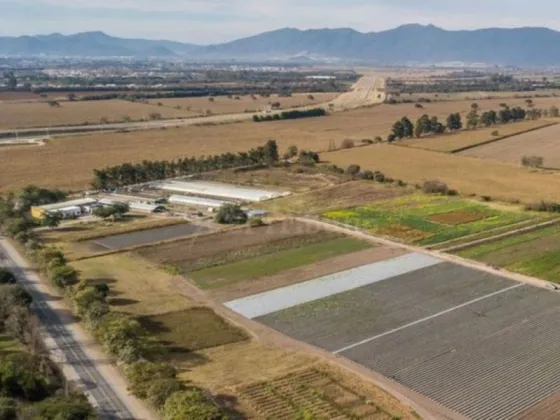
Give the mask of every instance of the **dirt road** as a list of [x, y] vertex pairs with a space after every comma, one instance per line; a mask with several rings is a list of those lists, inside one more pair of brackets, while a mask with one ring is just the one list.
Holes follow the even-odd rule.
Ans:
[[6, 239], [0, 238], [0, 263], [14, 272], [19, 282], [33, 297], [32, 309], [43, 325], [43, 337], [52, 359], [57, 363], [61, 363], [64, 375], [74, 386], [83, 390], [100, 415], [101, 419], [124, 419], [145, 420], [157, 418], [138, 399], [128, 393], [126, 381], [108, 358], [93, 342], [78, 324], [65, 306], [61, 297], [48, 288], [40, 280], [17, 250]]

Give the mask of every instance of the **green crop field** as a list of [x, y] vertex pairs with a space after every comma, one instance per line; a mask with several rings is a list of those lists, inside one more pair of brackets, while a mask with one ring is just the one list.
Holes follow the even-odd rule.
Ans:
[[189, 277], [200, 287], [204, 289], [215, 289], [247, 280], [255, 279], [272, 275], [294, 268], [299, 267], [337, 256], [359, 251], [369, 248], [370, 244], [351, 238], [343, 237], [322, 242], [309, 244], [293, 249], [288, 249], [278, 252], [211, 267], [189, 273]]
[[476, 260], [505, 268], [509, 270], [555, 282], [560, 283], [560, 225], [550, 227], [490, 242], [458, 252], [459, 256]]
[[376, 202], [370, 205], [328, 212], [323, 215], [329, 219], [369, 230], [375, 234], [394, 237], [405, 242], [421, 245], [432, 245], [523, 221], [538, 217], [528, 213], [514, 212], [497, 210], [485, 205], [455, 197], [449, 197], [419, 194], [415, 194]]

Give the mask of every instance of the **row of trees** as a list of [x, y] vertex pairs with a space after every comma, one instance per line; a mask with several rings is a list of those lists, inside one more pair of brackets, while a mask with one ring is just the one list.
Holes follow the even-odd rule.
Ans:
[[287, 111], [275, 114], [261, 115], [253, 115], [253, 121], [255, 122], [274, 121], [307, 118], [324, 116], [328, 114], [324, 108], [314, 108], [307, 110], [299, 110]]
[[92, 182], [93, 187], [100, 190], [110, 189], [153, 181], [199, 173], [214, 170], [225, 169], [263, 164], [272, 164], [279, 161], [279, 155], [276, 140], [269, 140], [264, 146], [258, 147], [242, 153], [226, 153], [218, 155], [186, 158], [173, 161], [145, 161], [137, 164], [127, 163], [98, 170], [94, 170], [94, 178]]
[[49, 353], [41, 341], [39, 322], [32, 314], [29, 308], [32, 302], [31, 296], [20, 286], [15, 283], [16, 277], [8, 270], [0, 270], [0, 333], [8, 335], [19, 342], [21, 349], [12, 353], [0, 352], [0, 419], [45, 419], [49, 420], [62, 419], [91, 420], [98, 418], [93, 408], [83, 394], [69, 389], [59, 369], [49, 358]]

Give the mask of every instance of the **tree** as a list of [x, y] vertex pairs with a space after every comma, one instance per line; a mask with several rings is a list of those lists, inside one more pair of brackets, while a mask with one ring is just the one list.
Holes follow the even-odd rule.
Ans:
[[77, 97], [75, 93], [70, 93], [67, 95], [67, 99], [71, 102], [72, 102], [76, 101]]
[[424, 114], [417, 120], [415, 128], [415, 136], [419, 138], [423, 134], [431, 133], [432, 131], [432, 121], [428, 115]]
[[512, 115], [511, 111], [509, 107], [504, 107], [498, 111], [498, 119], [500, 123], [505, 124], [511, 121], [512, 119]]
[[116, 356], [121, 361], [125, 363], [132, 363], [138, 361], [141, 355], [141, 349], [143, 345], [143, 339], [145, 332], [137, 320], [117, 313], [109, 313], [102, 321], [96, 332], [105, 349]]
[[353, 165], [349, 165], [346, 171], [347, 174], [353, 176], [357, 175], [360, 171], [361, 169], [359, 165], [351, 164]]
[[392, 128], [392, 140], [388, 142], [392, 142], [395, 139], [401, 139], [405, 137], [405, 129], [403, 124], [402, 121], [398, 121], [396, 122], [395, 122]]
[[275, 140], [268, 140], [264, 147], [264, 158], [267, 164], [272, 164], [279, 161], [279, 155], [277, 143]]
[[479, 107], [478, 103], [472, 103], [471, 106], [471, 110], [476, 111], [480, 110], [479, 109]]
[[9, 221], [4, 227], [6, 232], [12, 237], [14, 237], [20, 233], [27, 232], [33, 226], [33, 222], [23, 217], [18, 217], [20, 218], [15, 218]]
[[60, 213], [56, 212], [51, 212], [53, 213], [46, 213], [45, 216], [41, 221], [41, 225], [45, 227], [48, 227], [53, 228], [59, 226], [60, 222], [62, 221], [62, 217]]
[[182, 420], [186, 419], [195, 420], [219, 420], [222, 416], [221, 410], [206, 397], [202, 391], [193, 388], [188, 390], [173, 393], [167, 400], [162, 408], [162, 416], [164, 420]]
[[0, 420], [17, 420], [17, 404], [16, 400], [9, 398], [4, 397], [0, 397]]
[[556, 118], [557, 118], [560, 116], [560, 112], [558, 107], [554, 106], [551, 106], [549, 109], [549, 117]]
[[409, 138], [413, 137], [414, 133], [414, 126], [410, 120], [406, 117], [403, 117], [401, 121], [403, 128], [403, 137]]
[[219, 210], [217, 214], [215, 219], [217, 223], [224, 224], [244, 224], [247, 222], [248, 218], [247, 214], [242, 210], [240, 206], [232, 204], [224, 204]]
[[66, 264], [61, 265], [57, 265], [48, 270], [48, 274], [50, 279], [54, 285], [62, 289], [63, 289], [76, 283], [77, 281], [77, 271], [72, 267]]
[[127, 204], [120, 204], [118, 203], [110, 206], [100, 207], [96, 208], [93, 212], [93, 215], [105, 219], [111, 218], [116, 219], [121, 218], [125, 214], [129, 212], [130, 208]]
[[447, 121], [447, 128], [451, 131], [456, 131], [461, 129], [462, 127], [462, 121], [461, 117], [459, 113], [453, 113], [448, 116]]
[[31, 305], [33, 299], [29, 293], [24, 290], [21, 286], [17, 285], [5, 285], [0, 287], [0, 305], [4, 308], [19, 306], [27, 308]]
[[130, 383], [130, 389], [135, 396], [142, 399], [148, 399], [151, 382], [155, 380], [170, 379], [176, 379], [178, 373], [175, 367], [169, 363], [164, 362], [158, 363], [147, 361], [139, 361], [126, 367], [126, 375]]
[[355, 143], [354, 140], [350, 139], [344, 139], [341, 144], [341, 148], [344, 149], [349, 149], [355, 147]]
[[65, 395], [52, 397], [38, 403], [35, 408], [38, 412], [38, 418], [46, 420], [94, 420], [98, 418], [95, 411], [85, 396], [85, 395], [77, 393], [72, 393], [66, 397]]
[[297, 146], [293, 145], [288, 148], [287, 154], [290, 158], [295, 157], [298, 155], [298, 150]]
[[147, 398], [151, 405], [157, 408], [162, 407], [166, 401], [170, 396], [176, 392], [181, 391], [182, 387], [181, 383], [177, 379], [173, 378], [156, 379], [150, 378], [149, 381], [149, 388], [147, 392]]
[[0, 267], [0, 285], [11, 284], [16, 284], [17, 280], [14, 274], [10, 271], [6, 269]]
[[14, 73], [15, 72], [7, 72], [5, 75], [7, 88], [8, 90], [12, 90], [12, 91], [16, 90], [18, 83], [17, 79]]
[[473, 129], [477, 127], [479, 123], [479, 115], [477, 109], [472, 109], [467, 116], [467, 128], [469, 129]]

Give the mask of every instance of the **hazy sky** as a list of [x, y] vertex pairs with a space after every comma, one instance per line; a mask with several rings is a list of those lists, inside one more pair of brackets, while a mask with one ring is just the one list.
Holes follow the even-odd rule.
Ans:
[[351, 27], [361, 31], [379, 31], [407, 23], [433, 24], [449, 29], [466, 29], [490, 27], [546, 26], [560, 30], [560, 2], [556, 0], [375, 0], [0, 0], [0, 35], [42, 34], [56, 32], [67, 34], [86, 31], [101, 30], [113, 35], [126, 37], [161, 38], [204, 44], [229, 40], [287, 26], [300, 28]]

